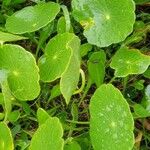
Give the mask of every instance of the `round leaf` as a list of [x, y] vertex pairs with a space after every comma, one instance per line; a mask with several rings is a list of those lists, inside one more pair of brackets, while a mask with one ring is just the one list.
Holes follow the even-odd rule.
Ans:
[[0, 149], [3, 150], [13, 150], [14, 149], [13, 140], [10, 129], [8, 127], [4, 122], [0, 122]]
[[90, 44], [93, 44], [101, 47], [105, 47], [112, 44], [113, 43], [117, 43], [124, 40], [132, 31], [133, 30], [133, 26], [135, 19], [135, 14], [134, 12], [135, 8], [134, 4], [132, 0], [118, 0], [120, 1], [114, 0], [83, 0], [81, 1], [77, 0], [73, 0], [72, 3], [73, 11], [73, 15], [76, 20], [84, 27], [84, 34]]
[[1, 73], [4, 69], [5, 73], [7, 70], [7, 78], [9, 87], [12, 93], [17, 99], [22, 100], [31, 100], [37, 97], [40, 91], [39, 81], [38, 68], [36, 65], [35, 59], [34, 58], [31, 53], [28, 52], [23, 48], [17, 45], [16, 45], [6, 44], [8, 45], [3, 45], [0, 49], [0, 67]]
[[62, 138], [63, 134], [63, 130], [60, 122], [58, 118], [49, 118], [44, 124], [40, 126], [33, 136], [31, 142], [31, 144], [29, 148], [31, 150], [51, 150], [49, 149], [54, 150], [63, 150], [64, 142]]
[[19, 11], [15, 13], [7, 19], [6, 24], [6, 28], [9, 32], [19, 34], [21, 34], [29, 32], [33, 32], [40, 29], [41, 28], [45, 26], [53, 20], [54, 20], [60, 9], [60, 8], [59, 4], [51, 2], [47, 3], [40, 3], [34, 6], [30, 6], [26, 7]]
[[118, 77], [125, 77], [129, 75], [130, 74], [141, 74], [145, 72], [148, 68], [148, 67], [150, 64], [150, 56], [144, 55], [138, 50], [134, 49], [129, 49], [125, 47], [120, 49], [116, 52], [116, 53], [112, 59], [111, 65], [110, 63], [111, 68], [115, 69], [115, 76]]
[[40, 59], [39, 64], [40, 72], [40, 76], [41, 80], [45, 81], [46, 82], [50, 82], [56, 80], [56, 79], [61, 77], [62, 73], [64, 72], [66, 68], [69, 63], [69, 61], [71, 57], [72, 50], [77, 43], [79, 41], [75, 40], [78, 38], [73, 34], [69, 33], [65, 33], [63, 34], [59, 34], [49, 41], [49, 42], [46, 47], [45, 51], [45, 55]]
[[133, 132], [134, 126], [134, 122], [128, 105], [126, 101], [123, 97], [120, 91], [110, 84], [106, 85], [104, 84], [99, 87], [94, 94], [91, 99], [90, 110], [91, 117], [90, 122], [90, 133], [91, 139], [94, 149], [95, 150], [130, 150], [133, 148], [134, 142], [134, 136]]

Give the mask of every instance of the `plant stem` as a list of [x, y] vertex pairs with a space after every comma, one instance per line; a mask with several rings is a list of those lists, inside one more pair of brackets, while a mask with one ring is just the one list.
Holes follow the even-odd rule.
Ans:
[[70, 120], [66, 120], [66, 121], [71, 123], [84, 125], [89, 125], [91, 123], [87, 122], [83, 122]]
[[128, 76], [124, 78], [123, 81], [123, 95], [125, 95], [126, 88], [128, 81]]
[[4, 122], [6, 122], [9, 114], [10, 114], [12, 108], [11, 101], [15, 99], [14, 98], [12, 95], [8, 85], [7, 79], [1, 82], [3, 97], [4, 95], [4, 107], [5, 113]]
[[82, 84], [80, 88], [81, 89], [79, 89], [73, 93], [75, 94], [73, 95], [81, 93], [83, 90], [85, 86], [85, 74], [83, 70], [81, 69], [80, 68], [80, 72], [82, 80]]
[[69, 32], [70, 30], [70, 23], [71, 25], [70, 21], [70, 17], [67, 7], [64, 5], [61, 6], [61, 7], [63, 11], [66, 23], [66, 32]]
[[82, 97], [79, 102], [78, 106], [80, 106], [82, 102], [86, 96], [90, 88], [92, 83], [91, 79], [89, 79], [87, 83], [87, 86], [86, 86]]

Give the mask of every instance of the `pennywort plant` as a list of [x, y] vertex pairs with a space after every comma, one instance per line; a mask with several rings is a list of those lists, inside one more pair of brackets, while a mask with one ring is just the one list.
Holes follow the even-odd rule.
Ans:
[[[0, 28], [0, 85], [1, 89], [0, 98], [0, 150], [11, 150], [15, 149], [28, 150], [111, 150], [131, 150], [137, 147], [137, 142], [134, 136], [134, 131], [139, 133], [138, 129], [134, 126], [134, 120], [150, 116], [149, 108], [150, 94], [150, 89], [146, 82], [150, 77], [150, 58], [147, 45], [140, 49], [136, 44], [146, 39], [148, 31], [150, 31], [150, 24], [143, 21], [136, 21], [135, 9], [137, 5], [147, 4], [148, 1], [119, 0], [74, 0], [65, 2], [61, 1], [33, 1], [29, 3], [23, 0], [4, 0], [1, 5], [1, 10], [0, 17], [4, 19]], [[142, 91], [144, 96], [140, 99], [140, 103], [134, 100], [138, 98], [132, 93], [132, 89]], [[149, 15], [145, 14], [147, 20]]]

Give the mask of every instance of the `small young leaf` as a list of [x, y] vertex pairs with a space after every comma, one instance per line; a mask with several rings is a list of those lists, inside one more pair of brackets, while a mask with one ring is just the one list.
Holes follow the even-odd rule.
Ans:
[[66, 18], [63, 17], [59, 18], [57, 26], [57, 30], [58, 34], [61, 34], [66, 32], [66, 24], [65, 19]]
[[82, 57], [86, 56], [88, 52], [92, 50], [92, 45], [88, 43], [84, 43], [86, 44], [82, 44], [80, 47], [80, 53], [81, 57]]
[[[31, 53], [28, 52], [20, 46], [16, 45], [6, 44], [8, 45], [3, 45], [0, 49], [0, 68], [1, 72], [5, 70], [8, 72], [8, 76], [7, 78], [9, 87], [12, 93], [17, 99], [22, 100], [32, 100], [38, 96], [40, 91], [39, 80], [38, 68], [37, 68], [35, 60]], [[0, 77], [1, 79], [1, 75]]]
[[[63, 17], [59, 18], [57, 26], [57, 30], [58, 34], [61, 34], [66, 32], [66, 22], [65, 17], [61, 16]], [[72, 33], [73, 31], [73, 29], [71, 25], [70, 26], [70, 30], [68, 31]]]
[[150, 117], [150, 111], [146, 110], [143, 106], [142, 108], [142, 105], [138, 104], [135, 104], [133, 108], [134, 108], [134, 110], [133, 117], [136, 118], [141, 118]]
[[33, 136], [31, 142], [31, 146], [30, 144], [29, 150], [51, 150], [49, 149], [54, 150], [63, 150], [64, 142], [64, 140], [62, 138], [63, 134], [63, 130], [60, 122], [58, 118], [52, 118], [50, 117], [46, 122], [39, 127]]
[[134, 142], [134, 136], [133, 132], [134, 126], [134, 122], [128, 104], [124, 98], [123, 97], [120, 91], [110, 84], [106, 85], [104, 84], [99, 87], [94, 94], [91, 99], [90, 108], [91, 119], [90, 120], [90, 133], [91, 139], [94, 149], [95, 150], [124, 150], [130, 150], [133, 148]]
[[64, 150], [81, 150], [81, 148], [79, 144], [75, 141], [72, 141], [68, 142], [66, 145], [65, 143]]
[[20, 40], [27, 39], [26, 37], [19, 36], [8, 33], [7, 33], [0, 31], [0, 43], [8, 42]]
[[40, 108], [39, 108], [37, 112], [37, 115], [39, 126], [45, 123], [47, 119], [51, 118], [50, 117], [49, 115], [44, 109]]
[[36, 31], [45, 26], [53, 20], [54, 20], [60, 9], [60, 8], [59, 4], [52, 2], [48, 2], [50, 3], [40, 3], [34, 6], [30, 6], [26, 7], [19, 11], [15, 13], [7, 19], [6, 24], [6, 28], [9, 32], [19, 34], [27, 33]]
[[98, 88], [103, 82], [105, 75], [105, 70], [106, 54], [105, 55], [104, 51], [100, 51], [98, 52], [92, 53], [92, 54], [88, 62], [88, 67], [89, 75], [93, 83], [95, 83]]
[[150, 79], [150, 67], [144, 72], [143, 76], [144, 74], [144, 78], [145, 77]]
[[61, 85], [56, 84], [58, 85], [56, 85], [52, 88], [51, 93], [49, 100], [50, 102], [53, 98], [57, 98], [56, 97], [61, 95], [60, 86]]
[[124, 47], [120, 49], [116, 52], [116, 53], [112, 59], [111, 65], [110, 63], [111, 68], [115, 69], [115, 76], [118, 77], [125, 77], [131, 74], [141, 74], [145, 72], [150, 64], [150, 56], [145, 55], [139, 52], [141, 51], [134, 49], [129, 49], [125, 47]]
[[0, 123], [0, 150], [13, 150], [14, 148], [13, 140], [10, 129], [8, 127], [6, 124], [7, 123], [1, 122]]
[[72, 0], [73, 14], [74, 18], [84, 27], [84, 34], [90, 44], [93, 44], [101, 47], [105, 47], [110, 45], [113, 43], [117, 43], [124, 40], [132, 31], [133, 30], [133, 26], [135, 19], [135, 14], [134, 12], [135, 8], [134, 4], [132, 0], [118, 0], [120, 1], [114, 0], [105, 1], [107, 0], [81, 0], [83, 1], [76, 0]]
[[13, 123], [14, 122], [15, 122], [19, 119], [20, 115], [20, 114], [19, 110], [15, 110], [17, 111], [12, 111], [8, 116], [8, 120]]

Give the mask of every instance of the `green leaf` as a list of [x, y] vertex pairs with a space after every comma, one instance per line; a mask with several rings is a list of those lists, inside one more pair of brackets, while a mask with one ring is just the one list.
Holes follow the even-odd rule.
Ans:
[[11, 93], [8, 83], [7, 78], [7, 74], [4, 70], [0, 70], [0, 76], [1, 77], [1, 75], [4, 76], [6, 76], [6, 79], [5, 77], [0, 78], [0, 85], [1, 85], [2, 92], [4, 100], [3, 108], [5, 112], [5, 116], [4, 121], [6, 121], [8, 117], [9, 113], [10, 114], [12, 107], [11, 102], [12, 104], [12, 100], [14, 100], [14, 98], [12, 94]]
[[39, 126], [45, 123], [47, 119], [51, 118], [50, 117], [49, 115], [44, 109], [40, 108], [39, 108], [37, 112], [37, 115]]
[[142, 80], [138, 80], [134, 82], [133, 85], [135, 89], [139, 90], [143, 90], [144, 88], [144, 82], [146, 81]]
[[75, 141], [71, 141], [69, 142], [64, 146], [64, 150], [81, 150], [81, 148], [79, 144]]
[[99, 87], [94, 94], [91, 99], [90, 108], [90, 113], [91, 117], [90, 122], [90, 133], [91, 139], [94, 149], [95, 150], [124, 150], [130, 150], [133, 148], [134, 142], [134, 136], [133, 131], [134, 127], [134, 123], [131, 112], [130, 111], [128, 103], [126, 101], [119, 90], [112, 85], [110, 84], [104, 84]]
[[134, 110], [133, 116], [136, 120], [138, 118], [142, 118], [149, 117], [150, 115], [150, 111], [146, 110], [143, 106], [139, 104], [136, 104], [133, 106]]
[[60, 86], [61, 85], [56, 84], [58, 85], [53, 86], [52, 91], [51, 89], [51, 94], [49, 100], [50, 102], [53, 98], [57, 98], [56, 97], [61, 95]]
[[66, 33], [62, 34], [59, 34], [52, 39], [50, 41], [47, 45], [45, 51], [45, 55], [43, 56], [42, 57], [39, 62], [40, 74], [41, 80], [43, 80], [45, 82], [51, 82], [61, 77], [60, 86], [61, 93], [62, 93], [67, 103], [69, 103], [70, 98], [77, 86], [79, 78], [80, 62], [80, 56], [79, 52], [80, 42], [78, 37], [71, 33]]
[[146, 87], [145, 91], [145, 95], [148, 102], [149, 101], [150, 103], [150, 84]]
[[8, 42], [20, 40], [27, 39], [26, 37], [19, 36], [8, 33], [7, 33], [0, 31], [0, 43]]
[[61, 77], [60, 84], [60, 88], [61, 92], [63, 95], [67, 104], [68, 104], [72, 95], [75, 91], [75, 90], [77, 87], [79, 79], [80, 71], [80, 50], [79, 52], [80, 44], [80, 40], [76, 37], [75, 36], [74, 41], [73, 40], [71, 44], [70, 42], [71, 47], [70, 47], [72, 51], [70, 60], [68, 65], [66, 69], [63, 73]]
[[115, 69], [115, 76], [118, 77], [125, 77], [131, 74], [141, 74], [145, 72], [150, 64], [150, 56], [145, 55], [139, 52], [141, 51], [134, 49], [129, 49], [125, 47], [122, 48], [120, 48], [116, 53], [112, 59], [112, 61], [110, 65], [111, 68]]
[[73, 48], [71, 44], [72, 41], [73, 43], [76, 38], [74, 35], [74, 34], [65, 33], [63, 34], [59, 34], [57, 35], [49, 41], [45, 49], [45, 55], [39, 60], [40, 76], [41, 80], [45, 82], [51, 82], [61, 77], [62, 73], [65, 71], [66, 67], [69, 62], [71, 55], [71, 51]]
[[3, 105], [4, 103], [4, 97], [2, 93], [0, 93], [0, 105]]
[[[57, 30], [58, 34], [61, 34], [66, 32], [66, 27], [67, 29], [66, 24], [65, 16], [64, 18], [63, 16], [59, 18], [57, 26]], [[70, 24], [70, 28], [68, 32], [71, 32], [72, 34], [73, 30], [73, 29], [71, 25]]]
[[34, 6], [30, 6], [26, 7], [19, 11], [18, 11], [11, 16], [6, 20], [6, 28], [9, 32], [19, 34], [27, 33], [36, 31], [45, 26], [53, 20], [54, 20], [56, 16], [60, 10], [60, 8], [59, 4], [52, 2], [48, 2], [50, 3], [40, 3]]
[[[40, 91], [39, 81], [38, 68], [36, 65], [35, 59], [34, 58], [31, 53], [28, 52], [23, 48], [17, 45], [6, 44], [8, 45], [3, 45], [0, 49], [0, 69], [1, 75], [0, 73], [0, 78], [2, 81], [2, 78], [7, 78], [9, 87], [12, 93], [17, 99], [22, 100], [32, 100], [38, 96]], [[2, 74], [2, 72], [3, 72], [7, 72], [7, 76], [5, 73]]]
[[145, 77], [150, 79], [150, 67], [144, 72], [143, 76], [144, 74], [144, 78]]
[[81, 0], [83, 1], [76, 0], [72, 0], [73, 14], [74, 18], [84, 27], [84, 34], [90, 44], [93, 44], [101, 47], [105, 47], [110, 45], [113, 43], [117, 43], [124, 40], [132, 31], [133, 29], [133, 25], [135, 21], [135, 16], [134, 9], [135, 11], [135, 6], [132, 0], [118, 0], [120, 1], [114, 0], [93, 0]]
[[103, 82], [105, 75], [105, 69], [106, 55], [104, 51], [98, 51], [100, 52], [96, 52], [92, 53], [88, 62], [88, 67], [89, 75], [93, 83], [95, 83], [98, 88]]
[[3, 3], [1, 3], [5, 6], [8, 6], [11, 2], [13, 0], [3, 0]]
[[15, 122], [19, 119], [20, 115], [20, 114], [19, 110], [15, 110], [17, 111], [12, 111], [8, 116], [8, 120], [13, 123], [14, 122]]
[[87, 55], [89, 51], [93, 50], [92, 49], [92, 45], [88, 43], [84, 43], [86, 44], [82, 44], [80, 47], [80, 53], [81, 57], [83, 57]]
[[54, 117], [56, 118], [51, 118], [47, 119], [47, 120], [44, 124], [39, 127], [35, 133], [32, 138], [30, 147], [28, 148], [31, 150], [51, 150], [49, 149], [56, 150], [63, 150], [64, 140], [62, 138], [63, 134], [63, 130], [60, 122], [58, 118]]
[[7, 123], [1, 122], [0, 123], [0, 150], [13, 150], [14, 148], [13, 140], [10, 129], [8, 127], [6, 124]]

